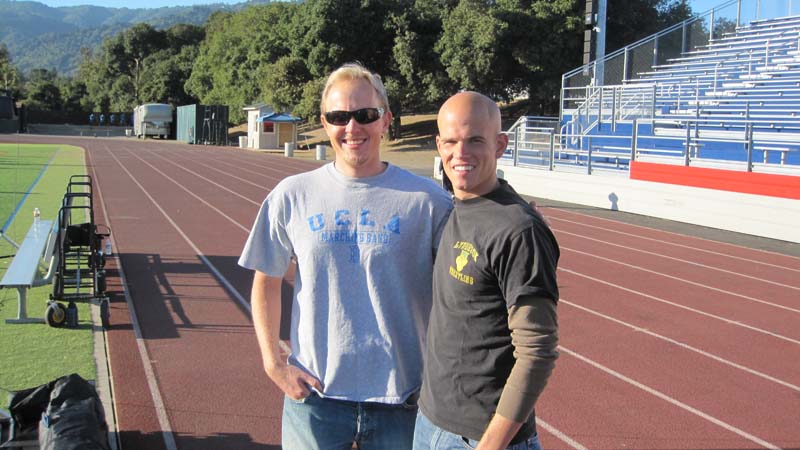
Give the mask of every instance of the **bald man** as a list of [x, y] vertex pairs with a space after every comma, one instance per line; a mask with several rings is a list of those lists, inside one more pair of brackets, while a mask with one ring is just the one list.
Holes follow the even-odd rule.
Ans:
[[422, 389], [414, 437], [414, 450], [467, 449], [541, 449], [536, 432], [534, 406], [552, 371], [557, 357], [558, 330], [556, 308], [558, 297], [556, 274], [559, 249], [555, 238], [541, 216], [504, 181], [496, 177], [497, 160], [504, 152], [509, 138], [501, 132], [500, 110], [492, 100], [476, 92], [462, 92], [448, 99], [439, 110], [437, 148], [455, 197], [455, 206], [442, 233], [433, 273], [433, 306], [428, 330]]

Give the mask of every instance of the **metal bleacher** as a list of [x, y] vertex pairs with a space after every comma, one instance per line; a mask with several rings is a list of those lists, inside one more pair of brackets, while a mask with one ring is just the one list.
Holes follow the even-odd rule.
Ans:
[[624, 172], [629, 168], [631, 159], [749, 171], [800, 175], [800, 16], [792, 16], [790, 5], [786, 17], [758, 18], [759, 0], [730, 0], [715, 8], [566, 74], [562, 77], [561, 112], [557, 126], [542, 128], [526, 126], [522, 119], [509, 129], [510, 143], [505, 163], [538, 167], [545, 166], [552, 170], [574, 170]]

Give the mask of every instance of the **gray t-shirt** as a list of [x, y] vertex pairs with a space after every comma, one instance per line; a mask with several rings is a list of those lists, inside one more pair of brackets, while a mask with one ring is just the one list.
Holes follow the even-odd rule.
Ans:
[[432, 265], [441, 230], [452, 205], [451, 197], [434, 182], [392, 165], [379, 175], [367, 178], [351, 178], [341, 175], [331, 163], [318, 169], [286, 178], [265, 199], [239, 261], [240, 266], [280, 278], [285, 273], [293, 255], [298, 263], [292, 309], [290, 362], [320, 379], [323, 385], [321, 396], [343, 400], [400, 403], [420, 387], [424, 341], [431, 304]]

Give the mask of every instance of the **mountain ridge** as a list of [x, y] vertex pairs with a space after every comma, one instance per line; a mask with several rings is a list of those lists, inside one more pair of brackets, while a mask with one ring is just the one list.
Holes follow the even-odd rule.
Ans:
[[112, 36], [138, 23], [148, 23], [156, 28], [163, 29], [179, 23], [203, 25], [211, 14], [217, 11], [236, 11], [251, 5], [269, 3], [271, 0], [251, 0], [229, 5], [221, 3], [187, 6], [178, 6], [154, 8], [114, 8], [88, 5], [53, 7], [34, 1], [0, 0], [0, 41], [8, 48], [12, 63], [24, 72], [39, 68], [54, 70], [61, 75], [76, 75], [82, 48], [96, 49], [105, 38]]

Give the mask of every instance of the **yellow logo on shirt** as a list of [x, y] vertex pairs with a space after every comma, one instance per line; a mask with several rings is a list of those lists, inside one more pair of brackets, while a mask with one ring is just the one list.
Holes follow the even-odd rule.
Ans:
[[467, 242], [459, 241], [455, 243], [453, 248], [462, 251], [455, 259], [456, 267], [450, 266], [449, 273], [452, 277], [462, 282], [470, 285], [474, 285], [474, 278], [461, 272], [468, 265], [471, 256], [473, 262], [477, 261], [478, 253], [473, 244]]

